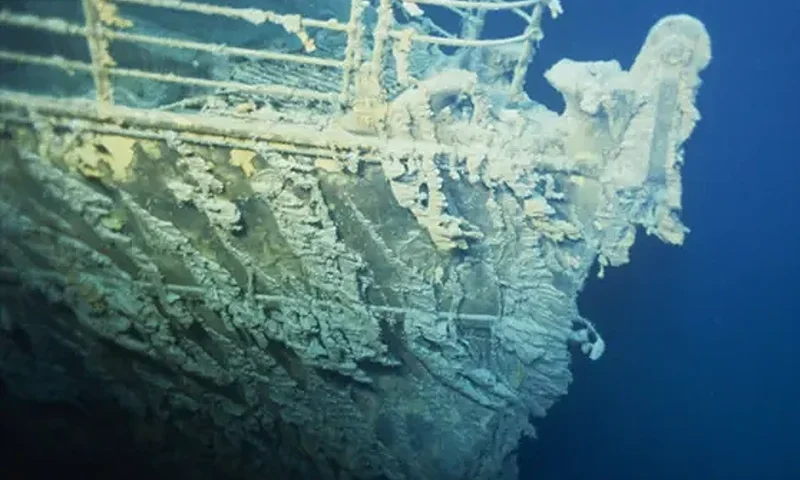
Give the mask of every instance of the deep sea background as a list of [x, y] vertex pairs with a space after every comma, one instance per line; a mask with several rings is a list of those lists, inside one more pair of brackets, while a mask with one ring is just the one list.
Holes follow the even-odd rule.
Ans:
[[541, 480], [678, 480], [800, 480], [800, 281], [800, 201], [797, 194], [800, 172], [798, 149], [800, 94], [800, 2], [790, 1], [755, 2], [739, 0], [563, 0], [566, 14], [545, 26], [545, 38], [528, 85], [533, 97], [557, 109], [563, 102], [541, 78], [541, 72], [563, 55], [579, 60], [619, 59], [625, 68], [629, 67], [650, 25], [663, 15], [687, 12], [704, 21], [712, 39], [713, 59], [703, 76], [698, 105], [703, 117], [686, 146], [683, 219], [692, 230], [683, 248], [668, 247], [652, 237], [640, 236], [632, 251], [632, 264], [607, 271], [605, 279], [591, 279], [580, 300], [581, 313], [595, 321], [609, 347], [600, 361], [590, 362], [576, 356], [575, 379], [569, 394], [539, 424], [539, 438], [521, 448], [521, 478]]

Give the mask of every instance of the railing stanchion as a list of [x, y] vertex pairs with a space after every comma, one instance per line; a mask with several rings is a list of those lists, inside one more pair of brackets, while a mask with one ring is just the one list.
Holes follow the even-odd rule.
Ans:
[[100, 9], [106, 0], [81, 0], [85, 19], [86, 33], [92, 64], [92, 74], [100, 111], [107, 111], [114, 104], [113, 93], [113, 88], [109, 68], [115, 64], [108, 50], [108, 41], [104, 33], [104, 26], [100, 16]]

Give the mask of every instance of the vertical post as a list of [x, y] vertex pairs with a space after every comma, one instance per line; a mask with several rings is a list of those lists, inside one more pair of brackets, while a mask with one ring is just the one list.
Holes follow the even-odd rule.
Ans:
[[362, 56], [362, 42], [364, 26], [362, 20], [364, 9], [364, 5], [363, 0], [351, 0], [351, 4], [350, 15], [347, 27], [347, 40], [343, 65], [342, 89], [340, 99], [341, 104], [346, 108], [351, 107], [352, 97], [352, 92], [354, 77], [360, 67]]
[[465, 14], [461, 30], [461, 38], [473, 40], [477, 40], [482, 33], [487, 10], [469, 9], [464, 12]]
[[515, 68], [510, 88], [510, 98], [515, 98], [521, 94], [525, 77], [527, 73], [528, 67], [534, 55], [533, 47], [533, 43], [541, 39], [541, 22], [543, 11], [542, 2], [538, 2], [534, 7], [527, 27], [525, 31], [526, 39]]
[[394, 20], [392, 8], [392, 0], [380, 0], [377, 21], [373, 33], [373, 49], [370, 61], [357, 66], [358, 70], [355, 82], [355, 89], [356, 97], [353, 102], [352, 112], [356, 121], [356, 127], [365, 132], [379, 133], [385, 129], [386, 123], [386, 93], [380, 79], [385, 63], [386, 47]]
[[[479, 40], [484, 28], [485, 20], [487, 14], [487, 10], [475, 9], [470, 9], [464, 11], [460, 38], [470, 40]], [[478, 49], [468, 48], [464, 52], [466, 62], [465, 67], [470, 70], [477, 71], [477, 67], [476, 62], [480, 62], [481, 55], [479, 55]]]
[[81, 0], [85, 19], [86, 33], [92, 64], [92, 72], [99, 109], [101, 113], [113, 105], [113, 90], [109, 72], [109, 67], [113, 65], [113, 61], [108, 50], [108, 42], [103, 32], [104, 26], [100, 14], [103, 3], [107, 0]]
[[380, 0], [378, 10], [378, 16], [373, 37], [374, 46], [372, 54], [371, 69], [370, 73], [376, 82], [380, 83], [380, 78], [384, 65], [386, 50], [386, 45], [390, 35], [390, 31], [394, 22], [394, 14], [392, 8], [392, 0]]

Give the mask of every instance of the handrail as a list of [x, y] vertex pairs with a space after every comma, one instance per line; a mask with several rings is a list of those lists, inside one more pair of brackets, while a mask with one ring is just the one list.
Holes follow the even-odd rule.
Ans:
[[[197, 13], [214, 16], [220, 16], [245, 20], [255, 25], [260, 25], [267, 22], [281, 25], [299, 22], [298, 27], [311, 27], [346, 32], [347, 24], [339, 22], [334, 19], [326, 20], [319, 20], [303, 18], [298, 15], [289, 15], [279, 14], [271, 11], [254, 8], [241, 8], [221, 6], [209, 4], [178, 0], [112, 0], [116, 4], [131, 4], [161, 8], [166, 8], [181, 11]], [[112, 1], [110, 0], [99, 0], [103, 1]]]
[[[132, 33], [119, 30], [106, 30], [105, 35], [109, 38], [115, 40], [208, 52], [215, 54], [291, 62], [328, 67], [341, 68], [342, 61], [304, 55], [290, 54], [265, 50], [258, 50], [211, 43], [199, 42], [168, 37], [158, 37], [150, 35]], [[55, 17], [41, 17], [36, 15], [15, 13], [7, 10], [0, 10], [0, 25], [7, 25], [72, 36], [86, 36], [87, 28], [83, 25], [74, 23]]]
[[[191, 77], [174, 74], [167, 74], [136, 69], [109, 67], [105, 70], [111, 76], [146, 79], [162, 82], [192, 86], [217, 88], [244, 93], [257, 93], [287, 98], [304, 99], [331, 102], [335, 102], [337, 98], [335, 94], [277, 85], [262, 85], [228, 81], [212, 80], [195, 77]], [[94, 72], [93, 64], [64, 58], [59, 56], [45, 56], [16, 52], [0, 49], [0, 60], [12, 61], [61, 69], [68, 72], [77, 71]]]
[[497, 11], [524, 8], [540, 4], [544, 0], [528, 0], [506, 1], [493, 2], [461, 0], [406, 0], [410, 3], [422, 5], [430, 5], [454, 8], [458, 8], [489, 11]]
[[[480, 29], [465, 37], [432, 34], [396, 24], [391, 0], [381, 0], [377, 8], [377, 24], [367, 33], [364, 12], [369, 6], [361, 0], [351, 0], [350, 18], [344, 23], [334, 18], [325, 20], [306, 18], [298, 14], [284, 14], [257, 8], [240, 8], [186, 0], [81, 0], [86, 21], [83, 25], [63, 19], [0, 10], [0, 24], [64, 35], [85, 37], [88, 43], [92, 62], [88, 63], [56, 56], [45, 56], [0, 49], [0, 59], [74, 71], [85, 71], [92, 74], [98, 103], [106, 108], [114, 104], [114, 78], [123, 77], [265, 95], [338, 103], [346, 108], [353, 108], [354, 86], [371, 84], [387, 93], [392, 87], [381, 82], [383, 69], [388, 67], [383, 57], [394, 54], [401, 86], [408, 86], [412, 80], [408, 72], [408, 57], [412, 43], [461, 48], [490, 48], [516, 44], [521, 45], [511, 84], [511, 95], [520, 94], [527, 69], [535, 50], [532, 45], [542, 38], [541, 19], [543, 10], [560, 4], [557, 0], [406, 0], [407, 3], [447, 8], [461, 14], [464, 21], [475, 12], [491, 12], [508, 11], [525, 21], [525, 30], [515, 35], [503, 38], [480, 38]], [[120, 67], [112, 56], [109, 48], [111, 41], [203, 52], [215, 55], [291, 63], [338, 70], [340, 85], [335, 94], [311, 89], [277, 84], [256, 85], [246, 82], [202, 78]], [[305, 54], [262, 50], [131, 31], [132, 22], [119, 16], [119, 5], [134, 5], [243, 20], [255, 25], [274, 24], [300, 39], [305, 49]], [[346, 33], [347, 39], [341, 58], [311, 54], [316, 48], [313, 37], [305, 31], [310, 28]], [[379, 103], [386, 101], [384, 93], [375, 97]], [[360, 67], [371, 62], [371, 68], [365, 70]], [[371, 44], [371, 52], [364, 49]], [[367, 74], [368, 79], [358, 77]]]

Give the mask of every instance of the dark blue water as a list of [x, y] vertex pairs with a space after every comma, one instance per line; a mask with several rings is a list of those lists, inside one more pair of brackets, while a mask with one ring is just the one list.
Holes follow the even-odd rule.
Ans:
[[[800, 205], [796, 186], [800, 184], [800, 123], [797, 118], [800, 101], [800, 2], [758, 2], [711, 0], [564, 0], [566, 15], [548, 24], [535, 76], [563, 55], [581, 60], [617, 58], [628, 67], [650, 25], [663, 15], [682, 12], [697, 16], [706, 24], [712, 38], [714, 58], [705, 73], [698, 104], [703, 117], [686, 147], [684, 219], [692, 230], [683, 248], [669, 247], [643, 236], [632, 251], [632, 264], [608, 271], [605, 279], [590, 281], [581, 300], [581, 312], [596, 322], [609, 346], [604, 358], [593, 364], [578, 358], [571, 392], [539, 426], [540, 439], [522, 447], [522, 478], [540, 480], [607, 479], [800, 480], [800, 316], [797, 309], [800, 296]], [[533, 95], [555, 108], [561, 102], [544, 81], [532, 78]]]

